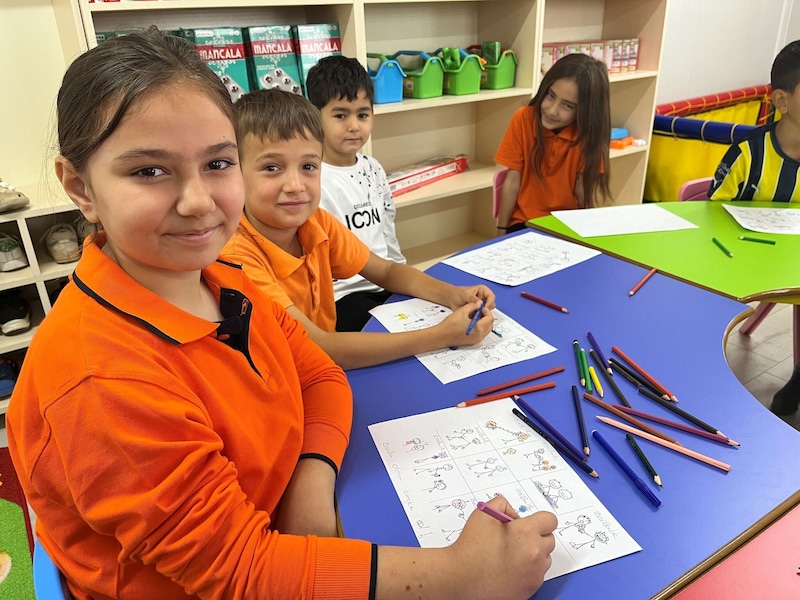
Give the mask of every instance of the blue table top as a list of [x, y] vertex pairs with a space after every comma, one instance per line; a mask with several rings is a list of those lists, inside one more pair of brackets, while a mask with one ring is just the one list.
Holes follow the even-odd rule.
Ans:
[[[492, 286], [498, 297], [498, 308], [557, 348], [557, 352], [443, 385], [414, 357], [379, 366], [347, 372], [354, 394], [354, 419], [350, 443], [337, 484], [338, 507], [345, 535], [385, 545], [419, 545], [368, 431], [369, 424], [448, 407], [474, 396], [477, 390], [562, 364], [566, 371], [545, 379], [557, 382], [556, 388], [526, 396], [527, 401], [576, 445], [581, 442], [570, 391], [577, 375], [571, 340], [577, 339], [588, 349], [587, 331], [591, 331], [608, 357], [614, 344], [644, 366], [680, 399], [680, 407], [708, 422], [742, 444], [738, 449], [658, 426], [690, 448], [733, 465], [729, 474], [640, 439], [640, 444], [663, 480], [663, 488], [656, 492], [663, 503], [657, 510], [642, 498], [607, 454], [595, 448], [589, 461], [601, 476], [598, 481], [575, 469], [641, 547], [643, 551], [547, 581], [535, 598], [587, 598], [600, 589], [613, 589], [615, 598], [651, 598], [757, 521], [800, 488], [800, 472], [795, 463], [800, 453], [800, 433], [769, 412], [735, 379], [724, 358], [724, 338], [729, 327], [747, 312], [748, 306], [657, 273], [631, 298], [627, 294], [647, 270], [603, 254], [573, 267], [518, 287]], [[624, 433], [597, 421], [594, 415], [613, 416], [587, 402], [582, 406], [589, 430], [596, 428], [617, 447], [624, 443]], [[681, 420], [636, 392], [633, 386], [618, 376], [614, 378], [633, 407], [676, 420]], [[441, 263], [427, 271], [433, 276], [462, 286], [485, 281]], [[570, 309], [566, 315], [520, 297], [522, 289]], [[617, 402], [612, 390], [606, 386], [606, 401]], [[373, 319], [367, 329], [383, 330]]]

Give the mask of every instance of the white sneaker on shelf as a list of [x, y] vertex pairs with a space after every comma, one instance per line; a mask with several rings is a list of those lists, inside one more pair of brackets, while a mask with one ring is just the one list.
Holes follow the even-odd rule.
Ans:
[[3, 213], [27, 207], [30, 205], [30, 201], [26, 195], [16, 190], [14, 186], [4, 181], [0, 178], [0, 213]]
[[59, 264], [77, 261], [81, 255], [81, 251], [78, 240], [78, 235], [76, 231], [70, 224], [64, 223], [57, 223], [46, 231], [41, 240], [44, 244], [48, 254]]
[[21, 245], [18, 239], [0, 231], [0, 272], [8, 272], [23, 268], [29, 265], [27, 258]]

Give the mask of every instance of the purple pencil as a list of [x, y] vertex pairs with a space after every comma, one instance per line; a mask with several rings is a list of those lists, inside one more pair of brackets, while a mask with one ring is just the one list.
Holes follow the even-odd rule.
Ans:
[[607, 372], [607, 373], [613, 374], [609, 361], [606, 358], [595, 338], [591, 332], [587, 332], [587, 336], [592, 347], [595, 351], [600, 359], [602, 364]]
[[574, 445], [530, 406], [526, 401], [515, 395], [512, 399], [522, 410], [537, 421], [555, 438], [559, 441], [572, 453], [581, 461], [586, 461], [588, 457], [585, 456], [582, 451], [577, 449]]

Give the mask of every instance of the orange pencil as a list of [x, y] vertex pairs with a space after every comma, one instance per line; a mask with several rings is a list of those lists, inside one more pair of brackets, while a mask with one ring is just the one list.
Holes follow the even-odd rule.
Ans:
[[675, 395], [673, 394], [640, 366], [616, 346], [612, 346], [612, 351], [622, 358], [624, 360], [643, 377], [675, 403], [678, 401]]
[[486, 388], [475, 393], [476, 396], [481, 396], [495, 392], [499, 390], [517, 385], [563, 371], [566, 368], [563, 366], [558, 366], [534, 374], [511, 381]]
[[650, 434], [646, 432], [605, 417], [597, 416], [596, 418], [602, 422], [665, 447], [725, 471], [730, 471], [730, 465], [716, 459], [707, 456], [700, 453], [672, 443]]
[[629, 292], [629, 296], [633, 296], [657, 271], [657, 268], [652, 268]]
[[675, 444], [681, 445], [678, 441], [656, 429], [629, 415], [617, 408], [590, 394], [586, 391], [583, 396], [588, 400], [624, 420], [629, 422], [650, 434]]
[[541, 384], [494, 394], [472, 399], [458, 403], [455, 407], [466, 407], [510, 397], [514, 395], [521, 395], [555, 387], [555, 382], [547, 382]]

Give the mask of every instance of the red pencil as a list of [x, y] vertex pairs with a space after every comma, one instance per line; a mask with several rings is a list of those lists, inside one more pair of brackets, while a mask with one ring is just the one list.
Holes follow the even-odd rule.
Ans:
[[533, 380], [551, 375], [565, 370], [565, 366], [558, 366], [531, 375], [483, 389], [475, 393], [476, 396], [481, 396], [495, 392], [499, 390], [521, 384]]
[[521, 296], [533, 301], [544, 305], [549, 307], [560, 311], [564, 313], [569, 313], [569, 310], [566, 308], [526, 292], [520, 292]]
[[657, 268], [652, 268], [629, 292], [629, 296], [633, 296], [657, 271]]
[[618, 417], [653, 435], [676, 445], [681, 445], [678, 441], [655, 428], [650, 426], [627, 414], [621, 410], [586, 392], [582, 395], [586, 399], [606, 410]]
[[624, 360], [643, 377], [664, 394], [671, 400], [675, 402], [678, 401], [675, 395], [673, 394], [659, 382], [654, 378], [616, 346], [612, 346], [612, 351], [622, 358]]
[[677, 422], [626, 406], [620, 405], [615, 405], [619, 410], [642, 418], [684, 431], [691, 434], [721, 443], [733, 446], [740, 446], [739, 443], [721, 434], [711, 433], [704, 430]]
[[455, 407], [466, 407], [510, 397], [513, 395], [521, 395], [555, 387], [555, 382], [547, 382], [541, 384], [494, 394], [472, 399], [458, 403]]

